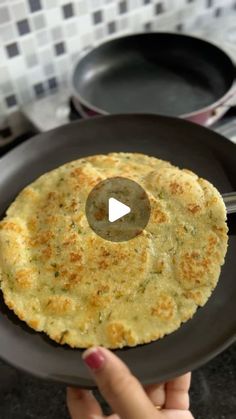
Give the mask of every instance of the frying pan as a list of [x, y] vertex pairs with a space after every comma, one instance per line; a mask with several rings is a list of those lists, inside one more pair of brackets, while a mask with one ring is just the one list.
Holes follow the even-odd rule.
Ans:
[[[72, 123], [39, 135], [18, 146], [0, 159], [0, 188], [1, 192], [0, 209], [1, 216], [20, 190], [42, 174], [66, 162], [83, 156], [114, 151], [141, 152], [167, 160], [181, 167], [186, 167], [212, 182], [222, 193], [229, 193], [236, 190], [236, 146], [221, 136], [207, 129], [179, 118], [175, 118], [151, 115], [114, 115], [116, 116], [97, 117]], [[235, 312], [236, 290], [235, 258], [236, 248], [236, 230], [235, 213], [228, 216], [229, 234], [229, 246], [219, 282], [207, 304], [203, 308], [199, 308], [194, 316], [176, 331], [160, 340], [131, 348], [125, 348], [113, 351], [125, 362], [143, 384], [163, 381], [198, 367], [209, 360], [233, 342], [236, 336], [236, 317]], [[6, 361], [36, 376], [86, 388], [93, 388], [95, 385], [81, 359], [81, 350], [58, 345], [52, 341], [43, 333], [35, 332], [22, 322], [6, 307], [1, 297], [0, 306], [0, 356]]]
[[216, 46], [200, 39], [185, 35], [170, 33], [146, 33], [117, 38], [103, 44], [91, 51], [79, 61], [74, 70], [72, 81], [72, 95], [74, 104], [78, 111], [85, 117], [95, 114], [142, 113], [152, 113], [173, 116], [179, 116], [204, 125], [210, 125], [226, 112], [228, 101], [234, 93], [235, 68], [229, 56]]

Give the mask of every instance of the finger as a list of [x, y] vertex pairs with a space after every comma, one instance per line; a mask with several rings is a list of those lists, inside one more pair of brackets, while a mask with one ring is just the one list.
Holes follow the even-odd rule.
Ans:
[[155, 384], [153, 385], [149, 385], [145, 387], [145, 389], [146, 393], [154, 405], [163, 406], [164, 406], [165, 402], [165, 388], [164, 384]]
[[165, 419], [194, 419], [194, 418], [191, 413], [192, 412], [185, 410], [187, 411], [179, 410], [175, 410], [169, 409], [171, 410], [163, 410], [162, 413], [162, 418]]
[[191, 373], [187, 373], [187, 374], [181, 376], [173, 380], [169, 381], [166, 385], [166, 393], [165, 408], [167, 409], [171, 409], [188, 410], [189, 408], [189, 394], [188, 392], [190, 387], [191, 379]]
[[108, 417], [109, 416], [103, 417], [105, 416], [95, 415], [90, 416], [90, 419], [121, 419], [120, 416], [119, 416], [116, 414], [112, 414], [112, 415]]
[[98, 347], [96, 348], [91, 348], [85, 351], [82, 356], [88, 366], [89, 366], [95, 380], [103, 396], [111, 406], [114, 412], [121, 416], [122, 419], [148, 419], [159, 418], [161, 417], [147, 396], [144, 390], [139, 382], [131, 373], [127, 367], [117, 356], [107, 349], [102, 347]]
[[93, 415], [97, 415], [98, 417], [103, 418], [103, 414], [101, 408], [96, 399], [93, 395], [91, 391], [76, 388], [68, 387], [67, 390], [67, 404], [71, 419], [92, 419]]

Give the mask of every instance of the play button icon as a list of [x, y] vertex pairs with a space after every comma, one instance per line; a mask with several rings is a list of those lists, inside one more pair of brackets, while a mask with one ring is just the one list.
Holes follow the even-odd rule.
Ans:
[[150, 214], [150, 205], [148, 197], [144, 189], [137, 183], [131, 179], [120, 177], [112, 177], [104, 180], [100, 182], [92, 189], [87, 198], [85, 208], [87, 220], [91, 229], [98, 235], [104, 239], [111, 241], [118, 242], [130, 240], [140, 234], [146, 226], [149, 220]]
[[109, 198], [109, 203], [108, 218], [110, 222], [113, 222], [130, 213], [131, 209], [126, 205], [114, 198]]

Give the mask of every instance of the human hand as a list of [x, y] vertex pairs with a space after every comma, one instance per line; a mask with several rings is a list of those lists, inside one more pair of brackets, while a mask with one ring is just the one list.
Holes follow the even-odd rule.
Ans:
[[[86, 350], [83, 354], [83, 359], [89, 367], [95, 381], [102, 395], [109, 404], [115, 413], [107, 417], [107, 419], [194, 419], [189, 410], [189, 396], [188, 391], [190, 386], [191, 374], [189, 373], [163, 384], [146, 386], [144, 389], [137, 379], [133, 376], [126, 365], [113, 353], [107, 349], [102, 347], [97, 347]], [[72, 419], [99, 419], [104, 418], [101, 408], [91, 391], [72, 388], [67, 388], [67, 404]], [[156, 406], [161, 406], [162, 410], [157, 410]]]

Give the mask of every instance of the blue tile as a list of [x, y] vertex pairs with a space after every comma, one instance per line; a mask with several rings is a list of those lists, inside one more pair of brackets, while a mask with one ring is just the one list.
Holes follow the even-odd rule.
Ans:
[[144, 30], [147, 31], [151, 31], [152, 27], [152, 26], [151, 22], [148, 22], [144, 24]]
[[162, 2], [160, 2], [156, 4], [155, 7], [155, 14], [160, 14], [164, 12], [164, 6]]
[[176, 31], [178, 32], [182, 32], [183, 30], [183, 25], [184, 24], [180, 23], [176, 25]]
[[17, 24], [18, 31], [21, 36], [26, 34], [30, 32], [30, 30], [29, 23], [27, 19], [23, 19], [25, 20], [18, 21]]
[[41, 2], [41, 0], [28, 0], [29, 2], [30, 11], [33, 12], [34, 12], [38, 11], [42, 9]]
[[102, 15], [102, 11], [100, 10], [93, 13], [93, 22], [94, 24], [98, 24], [102, 22], [103, 18]]
[[121, 1], [119, 3], [119, 13], [122, 14], [126, 13], [128, 9], [127, 6], [127, 1], [125, 0]]
[[33, 86], [34, 88], [35, 93], [37, 97], [41, 96], [43, 95], [45, 91], [44, 88], [43, 83], [38, 83]]
[[61, 55], [65, 53], [65, 46], [64, 42], [60, 42], [54, 45], [55, 50], [55, 54], [57, 55]]
[[217, 7], [214, 12], [215, 17], [220, 17], [222, 14], [222, 8], [221, 7]]
[[13, 107], [17, 104], [17, 100], [15, 95], [14, 94], [7, 96], [5, 99], [7, 106], [7, 107], [11, 108], [9, 107]]
[[66, 19], [70, 18], [74, 16], [73, 4], [72, 3], [68, 3], [68, 4], [63, 5], [62, 9], [63, 11], [63, 17]]
[[116, 22], [114, 21], [112, 21], [108, 23], [108, 33], [111, 34], [115, 33], [116, 31]]
[[12, 58], [20, 54], [18, 46], [18, 45], [16, 42], [11, 44], [6, 45], [6, 49], [8, 57], [11, 58]]
[[58, 87], [56, 86], [58, 86], [56, 77], [52, 77], [48, 79], [48, 85], [49, 89], [53, 90], [54, 89]]
[[213, 0], [206, 0], [206, 7], [210, 7], [209, 8], [213, 6]]

